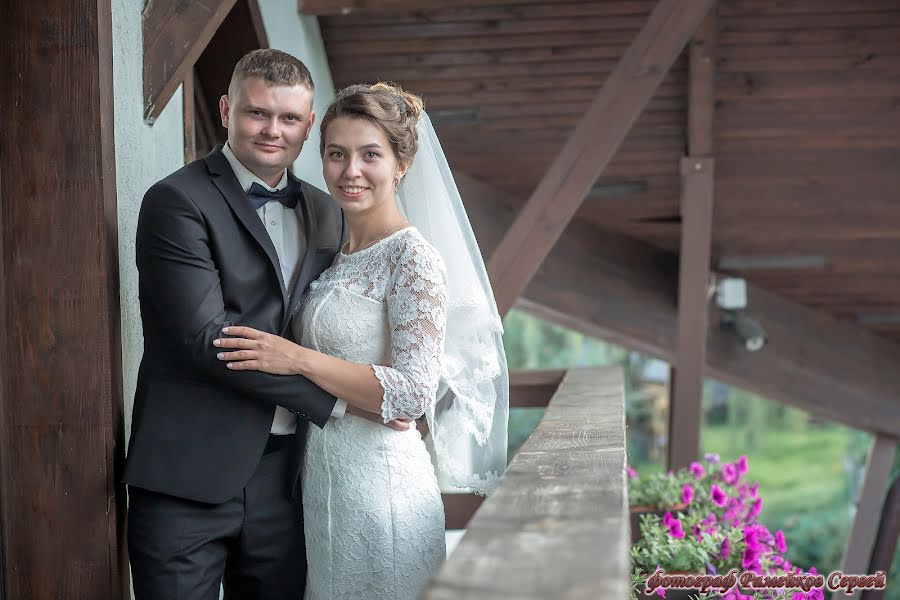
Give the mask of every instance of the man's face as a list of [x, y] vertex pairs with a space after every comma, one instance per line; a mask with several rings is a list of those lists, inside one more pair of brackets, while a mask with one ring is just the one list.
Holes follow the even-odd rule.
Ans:
[[227, 127], [229, 144], [237, 159], [252, 172], [271, 185], [276, 184], [285, 169], [297, 159], [304, 142], [308, 137], [315, 119], [315, 114], [312, 109], [313, 92], [304, 86], [272, 86], [260, 78], [249, 78], [240, 82], [233, 97], [223, 96], [220, 101], [220, 110], [223, 126]]

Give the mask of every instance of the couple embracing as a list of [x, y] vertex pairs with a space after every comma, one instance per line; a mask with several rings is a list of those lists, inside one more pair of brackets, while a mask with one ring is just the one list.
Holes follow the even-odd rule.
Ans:
[[[227, 599], [411, 599], [417, 597], [445, 558], [444, 515], [438, 482], [489, 494], [505, 469], [508, 385], [501, 324], [482, 260], [445, 157], [419, 98], [388, 84], [356, 85], [341, 90], [318, 122], [313, 110], [314, 85], [302, 62], [278, 50], [255, 50], [240, 60], [219, 106], [229, 142], [152, 186], [142, 202], [136, 241], [140, 301], [145, 345], [134, 402], [132, 432], [124, 478], [129, 487], [128, 545], [136, 600], [217, 599], [221, 582]], [[294, 177], [290, 170], [313, 126], [320, 126], [323, 173], [330, 195]], [[429, 432], [426, 441], [412, 422], [424, 416]]]

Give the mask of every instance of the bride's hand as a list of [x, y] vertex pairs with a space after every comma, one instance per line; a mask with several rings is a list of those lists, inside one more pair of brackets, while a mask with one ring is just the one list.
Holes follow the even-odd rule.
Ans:
[[232, 349], [232, 351], [218, 352], [217, 359], [228, 362], [227, 367], [233, 370], [255, 370], [277, 375], [291, 375], [299, 373], [297, 367], [299, 356], [305, 349], [281, 337], [244, 326], [228, 326], [221, 331], [233, 337], [225, 337], [214, 340], [213, 345], [219, 348]]

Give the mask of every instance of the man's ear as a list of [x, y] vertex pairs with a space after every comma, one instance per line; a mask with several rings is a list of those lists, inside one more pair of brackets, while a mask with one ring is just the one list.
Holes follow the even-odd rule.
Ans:
[[223, 127], [227, 128], [230, 114], [230, 106], [229, 99], [227, 94], [221, 96], [219, 104], [221, 120]]
[[309, 135], [313, 128], [316, 119], [316, 115], [315, 111], [310, 111], [309, 122], [306, 134], [304, 141], [308, 140]]

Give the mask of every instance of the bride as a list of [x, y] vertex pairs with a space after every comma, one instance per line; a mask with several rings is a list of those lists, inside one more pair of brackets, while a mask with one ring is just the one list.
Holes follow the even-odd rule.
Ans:
[[[321, 124], [323, 172], [330, 193], [345, 215], [349, 237], [330, 267], [310, 287], [291, 325], [299, 344], [246, 327], [228, 327], [220, 347], [232, 349], [220, 356], [233, 369], [250, 369], [285, 375], [301, 374], [349, 405], [344, 418], [331, 418], [322, 429], [310, 428], [302, 476], [303, 510], [308, 566], [307, 599], [415, 599], [445, 559], [444, 516], [439, 484], [487, 495], [496, 485], [506, 465], [508, 385], [501, 324], [479, 251], [445, 158], [419, 98], [385, 83], [370, 86], [356, 85], [342, 90], [326, 111]], [[380, 423], [426, 417], [428, 426], [428, 447], [416, 427], [399, 432]]]

